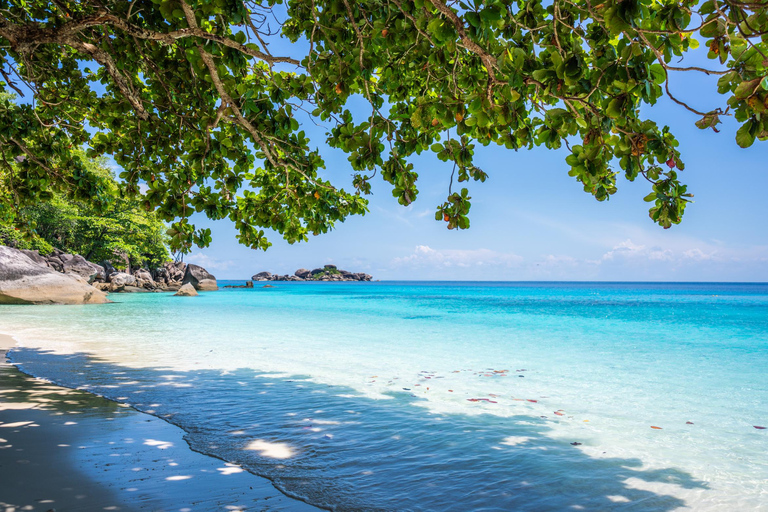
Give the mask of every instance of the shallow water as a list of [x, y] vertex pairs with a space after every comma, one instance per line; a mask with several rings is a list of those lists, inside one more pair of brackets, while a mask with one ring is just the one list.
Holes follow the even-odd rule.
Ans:
[[768, 510], [768, 431], [753, 428], [768, 425], [768, 285], [718, 284], [458, 283], [275, 283], [275, 288], [235, 289], [183, 299], [164, 294], [117, 295], [118, 304], [80, 307], [0, 306], [0, 331], [14, 335], [24, 345], [12, 357], [25, 371], [74, 387], [83, 387], [149, 411], [185, 428], [192, 446], [271, 478], [285, 492], [319, 505], [340, 510], [674, 510], [685, 506], [700, 510]]

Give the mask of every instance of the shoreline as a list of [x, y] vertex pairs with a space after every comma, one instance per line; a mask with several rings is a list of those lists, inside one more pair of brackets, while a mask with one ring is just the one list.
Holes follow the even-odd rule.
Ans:
[[267, 479], [248, 472], [240, 467], [192, 450], [184, 439], [185, 431], [154, 416], [88, 392], [59, 386], [23, 373], [7, 360], [7, 352], [17, 345], [10, 335], [0, 334], [0, 511], [99, 510], [240, 510], [315, 511], [320, 509], [283, 494]]

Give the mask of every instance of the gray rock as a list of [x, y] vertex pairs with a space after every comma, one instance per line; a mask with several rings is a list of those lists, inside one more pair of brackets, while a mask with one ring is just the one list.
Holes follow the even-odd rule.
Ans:
[[21, 251], [0, 245], [0, 304], [71, 304], [104, 303], [109, 302], [103, 292], [91, 286], [79, 276], [63, 274], [42, 266]]
[[260, 272], [252, 276], [252, 280], [257, 281], [259, 281], [270, 280], [270, 279], [272, 275], [270, 272]]
[[144, 269], [140, 269], [134, 272], [134, 277], [146, 281], [154, 281], [153, 277], [152, 276], [148, 270]]
[[337, 269], [337, 266], [332, 264], [327, 264], [323, 266], [325, 267], [323, 268], [328, 269]]
[[70, 254], [66, 253], [61, 253], [63, 254], [58, 254], [58, 258], [63, 262], [61, 263], [66, 263], [74, 258], [75, 255]]
[[204, 268], [193, 264], [188, 264], [186, 267], [184, 276], [182, 280], [182, 284], [191, 284], [197, 291], [209, 291], [218, 289], [215, 276], [206, 271]]
[[324, 273], [325, 269], [323, 268], [316, 268], [311, 271], [311, 273], [313, 276], [319, 273]]
[[304, 279], [308, 277], [311, 277], [312, 274], [310, 270], [303, 268], [299, 268], [301, 269], [296, 270], [294, 274], [296, 276], [300, 278]]
[[50, 256], [46, 258], [49, 266], [58, 272], [62, 272], [63, 274], [63, 263], [59, 257], [57, 256]]
[[154, 270], [153, 274], [153, 278], [156, 282], [161, 283], [168, 282], [170, 275], [168, 271], [165, 267], [159, 267]]
[[199, 280], [196, 290], [201, 291], [214, 291], [218, 290], [217, 280], [213, 279], [204, 279], [200, 281]]
[[180, 287], [178, 291], [173, 296], [197, 296], [198, 292], [191, 283], [186, 283]]
[[46, 257], [40, 255], [38, 250], [29, 250], [23, 249], [19, 251], [26, 255], [36, 263], [43, 266], [48, 266]]
[[104, 281], [106, 276], [104, 268], [88, 261], [80, 255], [75, 255], [63, 263], [63, 272], [69, 274], [77, 274], [91, 284], [95, 281]]
[[104, 270], [107, 277], [108, 277], [112, 274], [118, 272], [113, 266], [110, 261], [103, 261], [99, 264]]
[[110, 284], [115, 286], [110, 288], [110, 291], [120, 291], [123, 287], [128, 286], [135, 286], [137, 283], [135, 277], [125, 273], [121, 272], [117, 272], [109, 275], [109, 280]]
[[122, 292], [127, 293], [148, 293], [152, 291], [143, 287], [132, 286], [128, 286], [128, 285], [123, 287]]

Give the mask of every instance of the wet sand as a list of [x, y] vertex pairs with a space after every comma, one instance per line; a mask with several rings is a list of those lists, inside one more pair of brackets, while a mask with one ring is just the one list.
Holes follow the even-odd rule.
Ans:
[[60, 387], [24, 374], [6, 361], [6, 352], [16, 344], [12, 338], [0, 334], [0, 512], [41, 511], [97, 511], [112, 510], [190, 511], [230, 510], [309, 511], [318, 509], [283, 495], [268, 480], [249, 473], [236, 466], [192, 451], [184, 440], [182, 430], [159, 419], [86, 392]]

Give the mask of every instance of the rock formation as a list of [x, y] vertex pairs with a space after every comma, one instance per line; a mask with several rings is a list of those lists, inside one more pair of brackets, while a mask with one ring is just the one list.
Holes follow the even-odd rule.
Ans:
[[201, 267], [193, 264], [188, 264], [184, 276], [182, 280], [182, 284], [191, 284], [197, 291], [213, 291], [218, 289], [216, 278]]
[[371, 281], [372, 276], [365, 273], [355, 273], [344, 270], [338, 269], [336, 265], [327, 264], [323, 267], [310, 270], [303, 268], [298, 269], [293, 275], [279, 275], [268, 272], [259, 272], [252, 277], [253, 281]]
[[197, 291], [191, 283], [184, 283], [180, 288], [173, 296], [198, 296]]
[[[61, 273], [39, 261], [40, 255], [36, 258], [24, 252], [8, 247], [0, 246], [0, 303], [9, 304], [95, 304], [108, 302], [106, 294], [92, 286], [77, 273]], [[63, 261], [59, 258], [59, 262], [63, 269], [64, 263], [73, 260], [68, 257]]]
[[6, 248], [26, 257], [25, 261], [30, 261], [34, 266], [65, 275], [77, 277], [101, 291], [113, 293], [126, 292], [177, 291], [183, 284], [189, 282], [196, 290], [218, 290], [216, 278], [201, 267], [180, 262], [176, 263], [168, 262], [153, 270], [140, 268], [128, 273], [116, 269], [110, 261], [103, 261], [99, 264], [92, 263], [79, 255], [66, 253], [58, 249], [46, 256], [35, 250], [21, 250]]
[[244, 285], [225, 285], [224, 288], [253, 288], [254, 286], [253, 281], [246, 281]]

